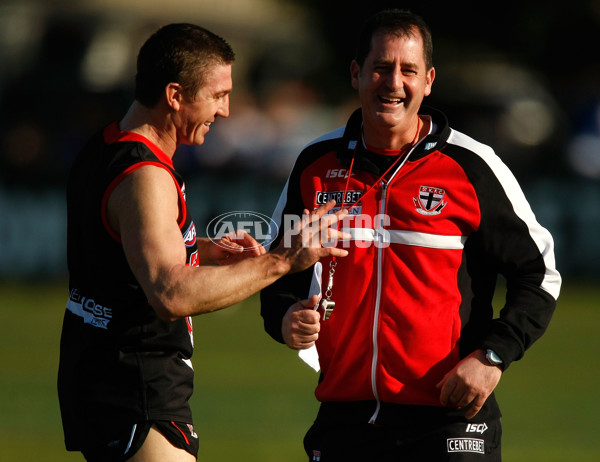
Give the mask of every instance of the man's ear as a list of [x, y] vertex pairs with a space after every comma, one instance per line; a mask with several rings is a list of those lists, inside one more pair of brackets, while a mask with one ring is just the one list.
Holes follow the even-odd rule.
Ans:
[[360, 67], [356, 60], [352, 60], [350, 67], [351, 81], [352, 87], [356, 90], [358, 90], [359, 86], [359, 81]]
[[171, 82], [165, 88], [165, 95], [167, 103], [173, 110], [178, 111], [180, 110], [181, 104], [183, 100], [183, 89], [181, 85], [177, 83]]
[[426, 82], [426, 86], [424, 94], [425, 96], [429, 96], [431, 94], [433, 82], [435, 78], [435, 68], [432, 67], [432, 68], [427, 71]]

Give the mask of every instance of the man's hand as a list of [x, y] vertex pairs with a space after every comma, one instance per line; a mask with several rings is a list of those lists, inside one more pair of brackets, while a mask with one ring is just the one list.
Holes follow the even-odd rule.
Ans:
[[[330, 256], [343, 257], [347, 255], [349, 251], [330, 245], [340, 239], [349, 239], [351, 234], [342, 232], [337, 229], [337, 223], [347, 215], [347, 210], [341, 210], [335, 213], [327, 214], [336, 204], [334, 199], [316, 209], [311, 213], [306, 210], [298, 223], [291, 229], [286, 231], [279, 245], [273, 252], [281, 255], [291, 264], [290, 273], [301, 271], [311, 266], [321, 258]], [[326, 243], [327, 247], [322, 246]]]
[[296, 303], [289, 308], [284, 317], [282, 323], [282, 332], [285, 343], [291, 348], [298, 350], [310, 348], [316, 342], [320, 328], [320, 315], [314, 308], [318, 302], [318, 296], [315, 295], [308, 299], [302, 300]]
[[[211, 263], [215, 263], [221, 265], [233, 264], [247, 258], [258, 256], [266, 253], [265, 248], [249, 234], [245, 231], [241, 230], [237, 230], [224, 236], [216, 243], [206, 239], [205, 248], [205, 252], [206, 262]], [[201, 246], [199, 241], [199, 248]]]
[[469, 419], [474, 417], [479, 412], [486, 400], [498, 384], [503, 371], [497, 366], [490, 365], [487, 361], [483, 350], [476, 350], [457, 364], [436, 386], [440, 391], [440, 401], [443, 406], [455, 406], [460, 409], [469, 406], [465, 415]]

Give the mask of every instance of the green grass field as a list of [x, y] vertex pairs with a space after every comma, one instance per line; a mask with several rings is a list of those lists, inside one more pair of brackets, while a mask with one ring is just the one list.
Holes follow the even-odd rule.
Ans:
[[[300, 361], [294, 352], [270, 339], [263, 331], [257, 300], [256, 296], [244, 303], [224, 311], [194, 319], [196, 351], [194, 361], [196, 373], [195, 393], [192, 401], [197, 429], [201, 439], [200, 461], [286, 462], [304, 462], [302, 439], [316, 412], [317, 404], [312, 394], [318, 376]], [[596, 330], [600, 324], [600, 290], [590, 285], [575, 286], [566, 284], [555, 317], [547, 333], [529, 352], [523, 361], [513, 364], [502, 379], [497, 392], [504, 415], [503, 453], [505, 462], [600, 461], [600, 395], [598, 391], [600, 338]], [[56, 391], [56, 376], [60, 328], [66, 297], [66, 286], [59, 284], [0, 284], [0, 462], [39, 461], [82, 461], [82, 456], [64, 451]]]

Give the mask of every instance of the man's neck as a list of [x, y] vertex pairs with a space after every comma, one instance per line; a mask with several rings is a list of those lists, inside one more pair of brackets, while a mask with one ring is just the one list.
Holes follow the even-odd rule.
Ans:
[[143, 136], [156, 145], [166, 154], [172, 158], [175, 152], [177, 144], [169, 129], [169, 118], [160, 113], [160, 109], [148, 108], [135, 100], [119, 124], [119, 128], [123, 131], [133, 132]]
[[429, 117], [423, 117], [417, 116], [409, 128], [400, 133], [396, 133], [390, 130], [369, 130], [368, 127], [363, 127], [363, 138], [366, 145], [381, 151], [406, 151], [411, 149], [422, 138], [428, 134], [431, 127]]

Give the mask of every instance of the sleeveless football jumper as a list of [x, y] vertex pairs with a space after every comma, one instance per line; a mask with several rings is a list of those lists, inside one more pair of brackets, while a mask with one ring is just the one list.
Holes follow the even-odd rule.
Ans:
[[91, 447], [118, 433], [117, 426], [156, 420], [173, 420], [192, 424], [192, 415], [188, 403], [193, 387], [193, 370], [190, 360], [193, 349], [192, 323], [190, 317], [167, 323], [158, 317], [128, 265], [118, 234], [108, 226], [106, 215], [107, 200], [114, 188], [128, 175], [140, 167], [151, 165], [164, 169], [171, 174], [179, 194], [179, 225], [187, 252], [187, 265], [198, 266], [198, 255], [195, 227], [186, 207], [184, 182], [173, 166], [171, 159], [155, 145], [142, 136], [129, 132], [121, 132], [116, 122], [93, 136], [74, 163], [67, 186], [68, 240], [69, 298], [65, 313], [61, 339], [58, 390], [67, 450], [80, 450]]

